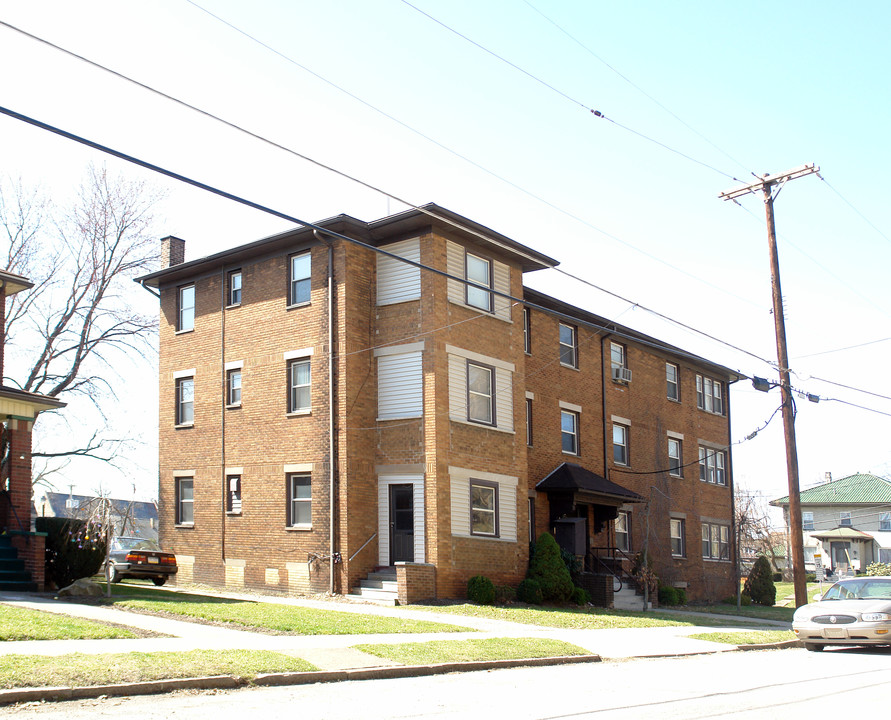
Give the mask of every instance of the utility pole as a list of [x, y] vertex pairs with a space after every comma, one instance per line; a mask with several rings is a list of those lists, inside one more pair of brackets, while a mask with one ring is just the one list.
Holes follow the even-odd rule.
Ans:
[[720, 193], [720, 199], [735, 201], [737, 197], [759, 191], [763, 192], [766, 214], [771, 270], [773, 305], [782, 405], [782, 414], [784, 427], [789, 495], [789, 522], [791, 538], [791, 556], [796, 607], [807, 604], [807, 596], [804, 560], [802, 523], [800, 504], [799, 473], [794, 422], [794, 413], [786, 339], [773, 203], [787, 181], [819, 172], [819, 168], [810, 163], [777, 175], [766, 174], [751, 184]]

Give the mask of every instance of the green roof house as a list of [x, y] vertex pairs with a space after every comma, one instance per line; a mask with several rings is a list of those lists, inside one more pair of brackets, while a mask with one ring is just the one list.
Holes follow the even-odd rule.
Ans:
[[[824, 568], [843, 574], [862, 572], [873, 562], [891, 562], [891, 480], [867, 473], [859, 473], [836, 480], [831, 480], [800, 492], [800, 499], [806, 568], [810, 570], [814, 568], [815, 556], [819, 552]], [[772, 500], [769, 505], [782, 508], [787, 531], [789, 527], [789, 497]]]

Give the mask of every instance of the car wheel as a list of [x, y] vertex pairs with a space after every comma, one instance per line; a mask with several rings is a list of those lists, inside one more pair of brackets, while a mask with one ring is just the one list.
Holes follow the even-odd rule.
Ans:
[[153, 583], [157, 586], [162, 586], [166, 583], [167, 577], [165, 576], [160, 576], [158, 577], [153, 577], [152, 579]]
[[122, 577], [121, 573], [118, 570], [116, 566], [112, 564], [110, 571], [110, 583], [118, 583], [121, 581]]
[[805, 643], [806, 650], [813, 652], [820, 652], [824, 650], [825, 646], [824, 644], [810, 643]]

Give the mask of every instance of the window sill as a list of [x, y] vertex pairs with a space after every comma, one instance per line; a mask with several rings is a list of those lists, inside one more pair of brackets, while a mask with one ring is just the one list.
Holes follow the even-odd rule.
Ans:
[[236, 409], [240, 409], [242, 406], [240, 402], [239, 403], [231, 404], [225, 406], [226, 410]]
[[175, 331], [175, 335], [182, 335], [194, 332], [194, 328], [190, 328], [190, 329], [181, 330], [177, 330]]
[[496, 534], [492, 535], [493, 534], [475, 533], [471, 532], [470, 537], [477, 539], [484, 539], [501, 540], [500, 535]]
[[677, 474], [669, 473], [669, 477], [676, 479], [683, 479], [684, 476], [681, 474]]
[[565, 455], [573, 457], [580, 457], [580, 453], [563, 450], [562, 449], [562, 454]]
[[684, 555], [676, 555], [672, 554], [672, 556], [671, 556], [673, 560], [685, 560], [688, 558]]
[[242, 516], [242, 512], [240, 511], [227, 511], [226, 514], [229, 517], [240, 517]]
[[180, 524], [178, 524], [174, 525], [175, 529], [194, 529], [194, 523], [184, 523]]
[[286, 526], [286, 531], [291, 532], [304, 532], [312, 530], [312, 525], [292, 525], [290, 526]]
[[680, 404], [680, 400], [679, 398], [675, 398], [669, 397], [667, 395], [666, 399], [671, 402], [675, 403]]
[[295, 417], [310, 416], [312, 413], [311, 409], [304, 410], [299, 410], [286, 413], [286, 417]]
[[227, 310], [236, 308], [241, 307], [241, 303], [239, 302], [240, 303], [229, 304], [231, 305], [226, 305], [225, 308]]
[[564, 368], [573, 370], [578, 371], [579, 371], [579, 369], [577, 365], [572, 365], [561, 362], [560, 361], [560, 366]]
[[423, 419], [423, 414], [415, 414], [411, 415], [400, 416], [384, 417], [386, 418], [378, 417], [376, 418], [376, 422], [400, 421], [407, 420], [419, 420]]
[[192, 428], [194, 427], [194, 423], [181, 423], [183, 424], [178, 424], [174, 425], [174, 429], [187, 429]]
[[311, 301], [306, 301], [299, 303], [291, 304], [286, 306], [286, 311], [304, 307], [311, 305]]
[[704, 556], [703, 561], [703, 562], [720, 563], [731, 563], [730, 559], [705, 558]]

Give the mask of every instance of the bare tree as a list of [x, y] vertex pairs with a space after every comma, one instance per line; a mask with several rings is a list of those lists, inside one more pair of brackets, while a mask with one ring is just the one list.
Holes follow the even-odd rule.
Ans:
[[760, 555], [764, 555], [770, 562], [775, 572], [780, 572], [779, 561], [785, 554], [778, 553], [778, 547], [781, 543], [781, 537], [773, 530], [769, 513], [760, 497], [737, 487], [735, 491], [735, 511], [739, 553], [741, 558], [753, 562]]
[[[3, 377], [3, 382], [27, 391], [60, 398], [87, 397], [102, 415], [102, 399], [115, 396], [114, 363], [123, 355], [149, 353], [157, 316], [138, 312], [134, 303], [136, 288], [131, 279], [152, 270], [157, 260], [156, 235], [151, 232], [153, 209], [161, 197], [138, 182], [109, 177], [105, 168], [91, 167], [71, 208], [58, 208], [47, 201], [39, 191], [25, 189], [20, 182], [0, 184], [0, 225], [7, 269], [30, 278], [35, 287], [7, 299], [7, 346], [16, 353], [15, 377]], [[52, 452], [36, 449], [34, 457], [61, 458], [81, 455], [112, 461], [127, 437], [110, 437], [103, 428], [92, 428], [92, 435], [71, 447], [54, 448]]]

